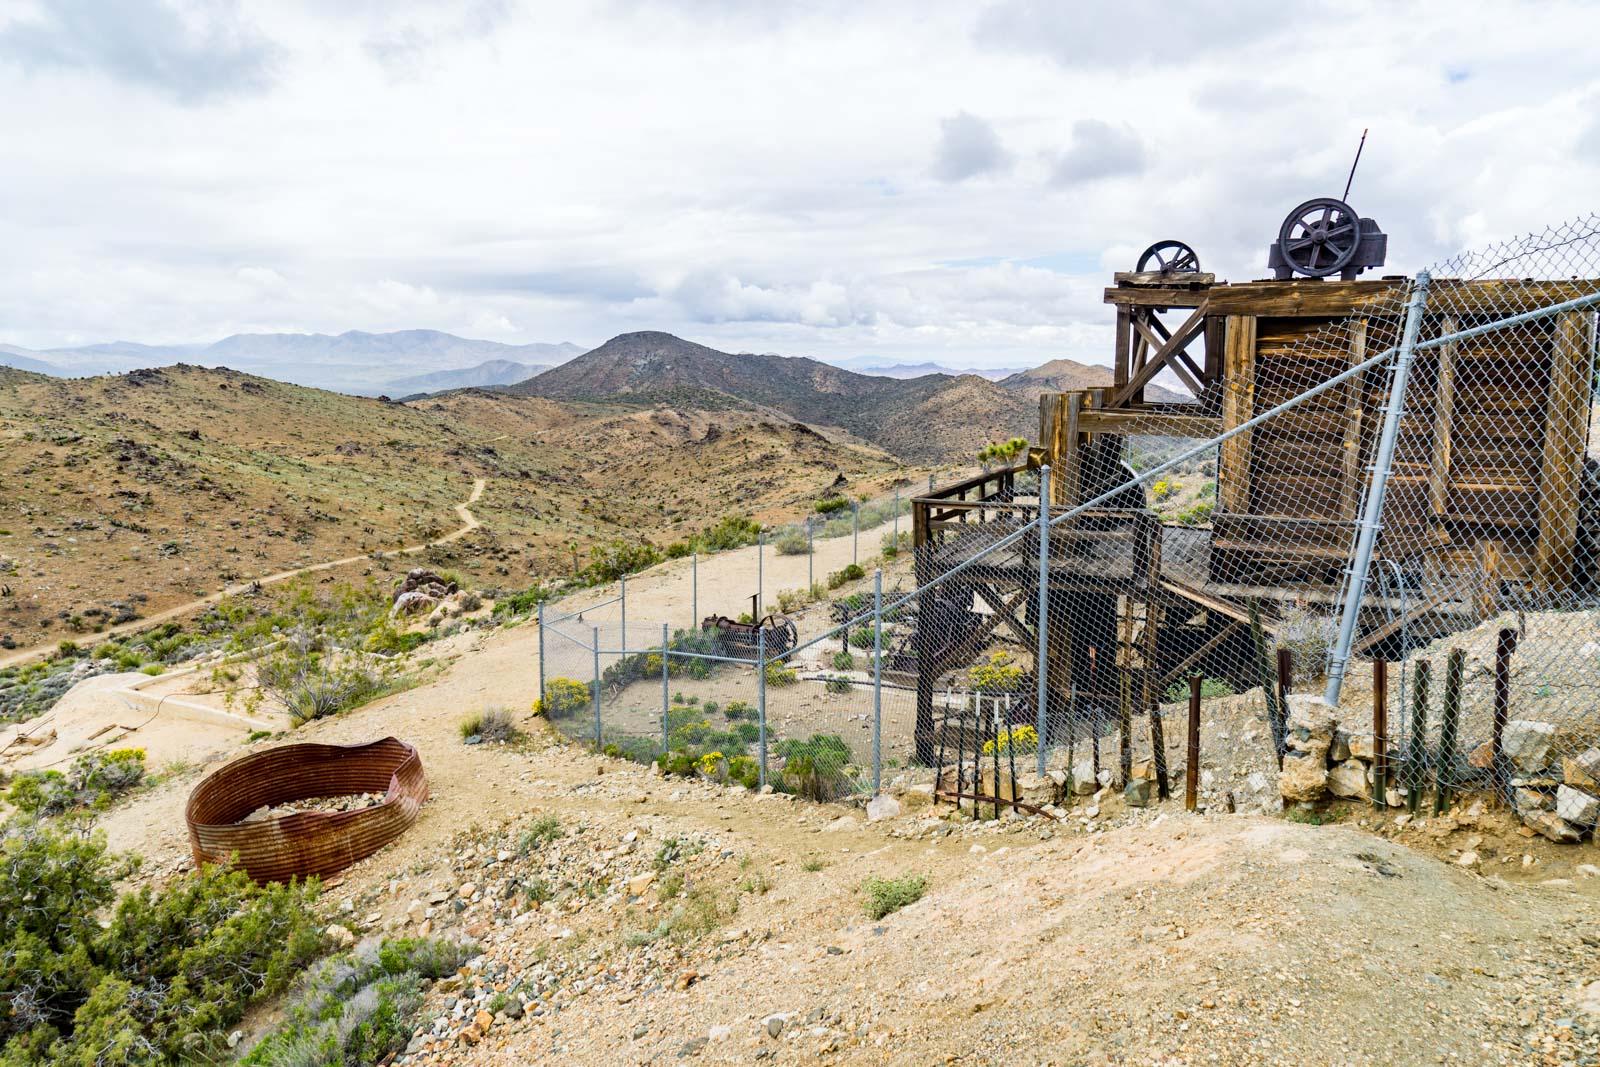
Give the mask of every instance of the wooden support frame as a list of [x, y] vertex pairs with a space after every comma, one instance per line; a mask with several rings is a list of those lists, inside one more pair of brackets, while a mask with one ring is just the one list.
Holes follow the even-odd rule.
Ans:
[[1140, 392], [1159, 371], [1168, 367], [1177, 351], [1181, 350], [1204, 331], [1207, 304], [1203, 301], [1173, 334], [1156, 350], [1136, 373], [1131, 373], [1128, 382], [1114, 392], [1109, 407], [1115, 408], [1124, 406], [1129, 399]]
[[1572, 582], [1580, 480], [1588, 430], [1589, 406], [1584, 395], [1592, 376], [1595, 334], [1593, 311], [1563, 313], [1556, 322], [1539, 488], [1538, 538], [1535, 553], [1536, 581], [1547, 593], [1566, 588]]

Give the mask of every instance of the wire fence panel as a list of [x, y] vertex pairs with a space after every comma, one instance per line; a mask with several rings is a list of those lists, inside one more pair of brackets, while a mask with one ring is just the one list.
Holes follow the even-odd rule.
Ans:
[[[1106, 295], [1119, 314], [1114, 385], [1041, 398], [1040, 435], [1026, 462], [890, 495], [886, 507], [834, 503], [758, 547], [754, 611], [741, 620], [727, 605], [698, 605], [716, 621], [626, 619], [622, 602], [547, 618], [546, 671], [597, 691], [602, 719], [563, 727], [641, 757], [665, 749], [675, 769], [835, 799], [914, 784], [978, 814], [1053, 810], [1071, 797], [1114, 788], [1139, 805], [1192, 789], [1197, 803], [1267, 807], [1334, 796], [1420, 811], [1481, 793], [1513, 805], [1540, 832], [1574, 840], [1600, 820], [1600, 464], [1595, 458], [1596, 308], [1600, 303], [1600, 226], [1592, 219], [1454, 260], [1414, 279], [1211, 284], [1209, 278], [1121, 276]], [[819, 537], [858, 537], [862, 514], [889, 530], [855, 568], [810, 572], [805, 590], [765, 588], [766, 551], [814, 554]], [[1152, 378], [1165, 368], [1189, 387], [1187, 400], [1154, 399]]]

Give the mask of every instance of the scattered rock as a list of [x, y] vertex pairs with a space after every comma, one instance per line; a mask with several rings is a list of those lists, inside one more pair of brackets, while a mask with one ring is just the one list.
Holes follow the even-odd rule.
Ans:
[[869, 822], [875, 822], [895, 818], [901, 813], [901, 805], [895, 798], [886, 794], [880, 794], [871, 799], [866, 806], [866, 814]]
[[1308, 753], [1292, 748], [1285, 756], [1279, 782], [1280, 792], [1285, 801], [1297, 802], [1314, 801], [1321, 799], [1327, 791], [1328, 775], [1324, 760], [1324, 753]]
[[349, 929], [342, 925], [336, 924], [331, 924], [323, 931], [334, 951], [344, 951], [353, 947], [356, 943], [356, 937]]
[[1600, 820], [1600, 799], [1580, 790], [1562, 784], [1557, 790], [1556, 803], [1556, 815], [1567, 822], [1581, 826], [1591, 826]]
[[1582, 837], [1577, 829], [1555, 814], [1541, 811], [1523, 813], [1522, 818], [1527, 827], [1553, 841], [1559, 843], [1577, 843]]
[[[1326, 775], [1326, 789], [1336, 796], [1351, 799], [1364, 799], [1371, 796], [1367, 781], [1367, 765], [1360, 760], [1350, 759], [1336, 765]], [[1289, 761], [1285, 760], [1286, 772]]]

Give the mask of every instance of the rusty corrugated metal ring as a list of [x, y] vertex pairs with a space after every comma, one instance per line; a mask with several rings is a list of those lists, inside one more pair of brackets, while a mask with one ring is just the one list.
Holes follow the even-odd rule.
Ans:
[[[372, 854], [401, 835], [414, 823], [429, 790], [419, 755], [413, 746], [392, 737], [355, 747], [300, 742], [253, 753], [224, 766], [201, 781], [191, 793], [184, 811], [195, 865], [227, 861], [231, 856], [258, 883], [330, 875]], [[341, 812], [304, 812], [252, 822], [239, 821], [259, 808], [312, 799], [383, 791], [384, 801], [368, 808]]]

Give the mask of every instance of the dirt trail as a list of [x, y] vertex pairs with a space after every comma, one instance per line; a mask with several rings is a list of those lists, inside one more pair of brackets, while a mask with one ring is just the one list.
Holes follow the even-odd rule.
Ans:
[[[449, 544], [482, 525], [469, 509], [481, 497], [486, 485], [485, 479], [477, 478], [467, 500], [453, 507], [463, 524], [450, 533], [432, 541], [398, 549], [346, 557], [283, 571], [226, 587], [221, 591], [130, 622], [109, 627], [94, 637], [101, 638], [140, 631], [167, 621], [194, 613], [218, 602], [225, 596], [239, 594], [254, 585], [275, 584], [306, 574], [319, 572], [378, 558], [395, 558], [418, 553], [436, 545]], [[18, 650], [0, 658], [0, 668], [21, 664], [54, 651], [57, 646], [51, 643]]]

